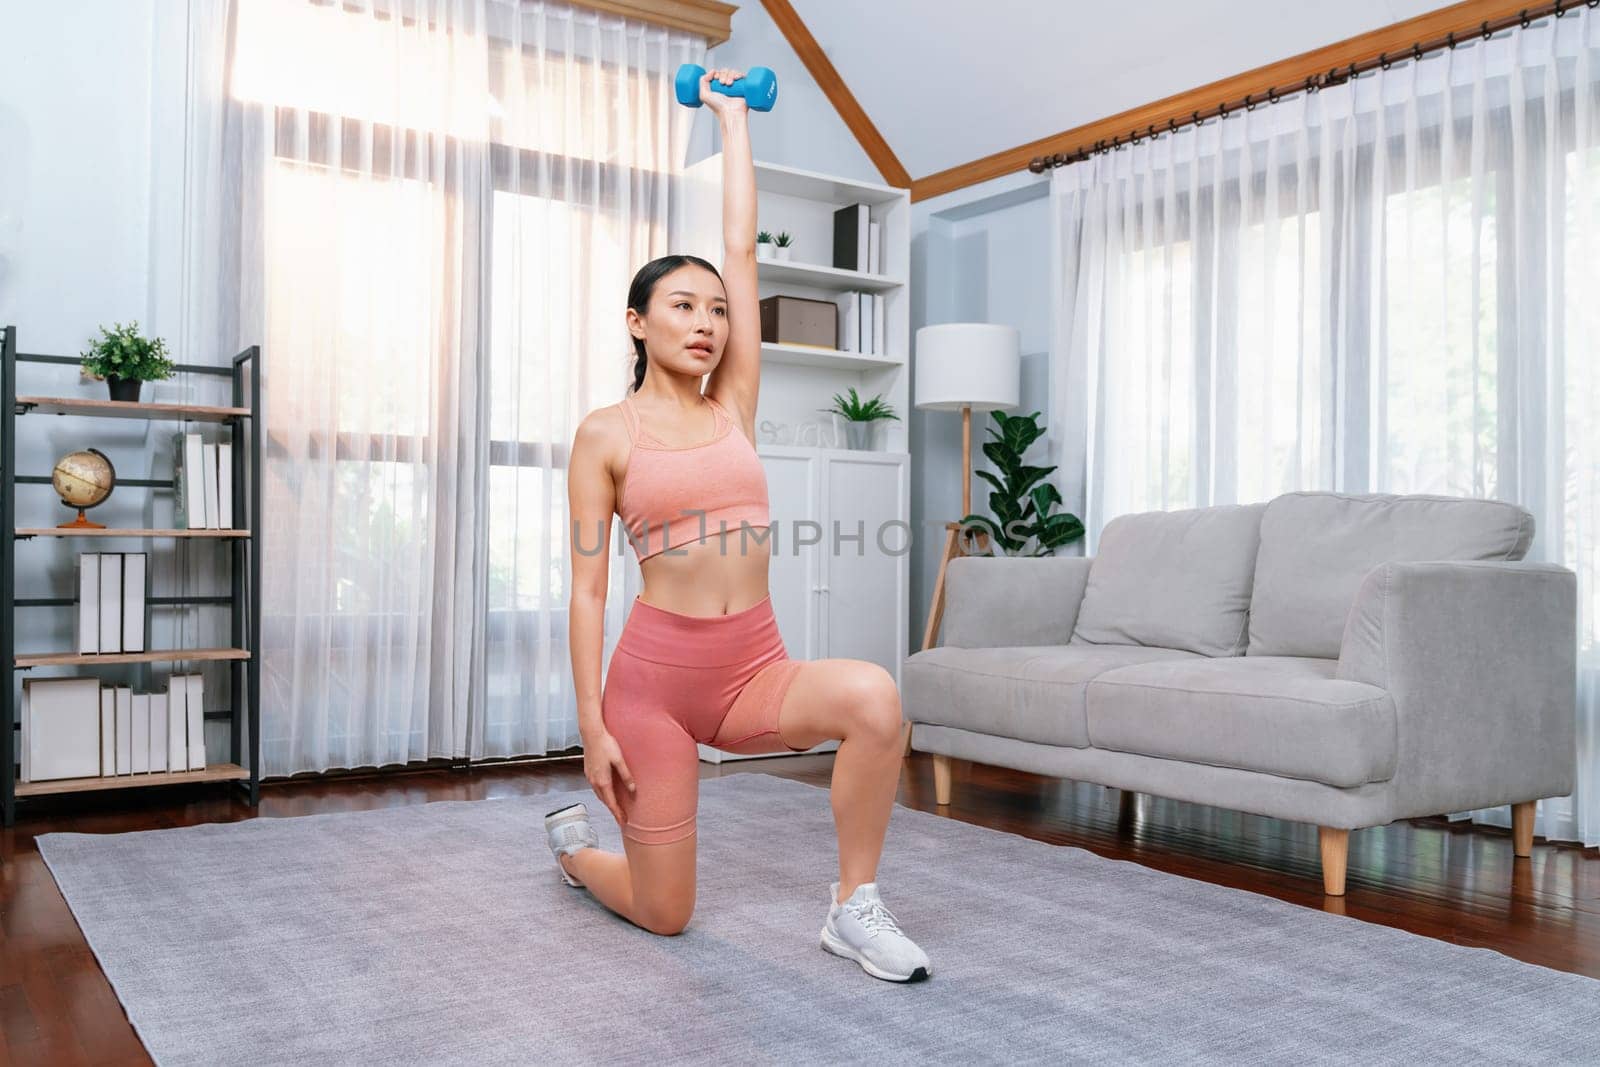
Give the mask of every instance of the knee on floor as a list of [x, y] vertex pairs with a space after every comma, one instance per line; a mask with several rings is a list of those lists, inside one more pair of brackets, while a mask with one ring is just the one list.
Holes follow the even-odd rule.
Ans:
[[694, 906], [692, 901], [686, 905], [678, 904], [655, 905], [645, 909], [637, 919], [638, 924], [648, 931], [661, 936], [675, 936], [683, 932], [692, 917]]

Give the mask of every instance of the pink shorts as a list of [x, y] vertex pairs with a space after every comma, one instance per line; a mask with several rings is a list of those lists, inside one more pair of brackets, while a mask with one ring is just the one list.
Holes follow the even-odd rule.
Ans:
[[779, 711], [789, 685], [806, 661], [789, 658], [768, 596], [750, 607], [726, 615], [694, 616], [673, 612], [636, 599], [613, 652], [602, 692], [602, 718], [608, 732], [616, 739], [637, 787], [634, 795], [619, 797], [627, 816], [622, 835], [644, 844], [666, 844], [695, 834], [699, 772], [697, 742], [732, 753], [797, 752], [778, 733]]

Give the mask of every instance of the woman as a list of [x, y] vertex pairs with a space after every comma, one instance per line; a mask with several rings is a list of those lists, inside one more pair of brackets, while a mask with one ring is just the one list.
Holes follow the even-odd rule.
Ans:
[[[602, 852], [583, 803], [547, 815], [548, 840], [568, 884], [584, 887], [607, 907], [646, 930], [669, 936], [685, 929], [694, 908], [696, 879], [697, 742], [736, 752], [800, 752], [837, 738], [831, 798], [839, 845], [839, 872], [821, 934], [822, 946], [886, 980], [915, 982], [932, 974], [927, 957], [900, 929], [877, 892], [876, 870], [899, 779], [904, 723], [893, 677], [875, 663], [849, 659], [791, 660], [779, 635], [767, 586], [771, 536], [765, 475], [752, 441], [761, 373], [757, 265], [754, 247], [756, 193], [745, 100], [711, 90], [713, 77], [730, 84], [744, 72], [718, 68], [701, 77], [699, 98], [719, 119], [724, 153], [724, 271], [692, 256], [666, 256], [643, 267], [632, 282], [626, 319], [636, 349], [633, 388], [621, 403], [593, 411], [579, 424], [570, 453], [569, 500], [573, 524], [570, 642], [587, 779], [622, 828], [623, 854]], [[613, 511], [619, 516], [639, 559], [645, 590], [635, 599], [601, 687], [602, 622]]]

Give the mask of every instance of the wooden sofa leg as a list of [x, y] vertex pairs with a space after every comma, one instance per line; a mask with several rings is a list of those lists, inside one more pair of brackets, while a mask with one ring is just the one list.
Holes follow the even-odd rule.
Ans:
[[935, 797], [937, 805], [948, 805], [951, 797], [951, 778], [950, 757], [939, 755], [934, 755], [933, 760], [935, 784]]
[[1512, 804], [1512, 812], [1514, 853], [1515, 857], [1530, 857], [1533, 843], [1536, 801]]
[[1345, 890], [1349, 836], [1350, 830], [1319, 826], [1319, 841], [1325, 894], [1331, 896], [1344, 896]]

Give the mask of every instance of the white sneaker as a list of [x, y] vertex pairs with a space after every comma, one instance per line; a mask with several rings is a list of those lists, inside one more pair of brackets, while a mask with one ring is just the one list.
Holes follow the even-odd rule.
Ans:
[[927, 955], [901, 931], [893, 915], [882, 902], [875, 882], [860, 885], [842, 905], [836, 902], [839, 883], [834, 882], [830, 894], [830, 912], [821, 933], [821, 946], [829, 952], [856, 961], [869, 975], [889, 981], [914, 982], [931, 977], [933, 970]]
[[560, 863], [560, 856], [573, 854], [585, 847], [599, 847], [598, 835], [591, 825], [585, 804], [580, 802], [546, 814], [544, 819], [549, 845], [553, 854], [557, 857], [558, 868], [564, 881], [570, 886], [582, 887], [584, 883], [573, 878]]

